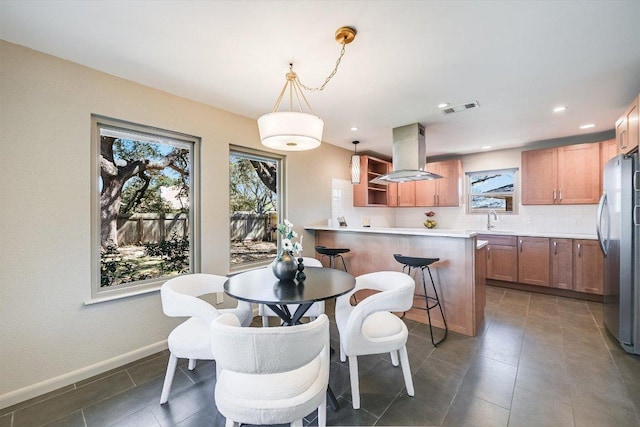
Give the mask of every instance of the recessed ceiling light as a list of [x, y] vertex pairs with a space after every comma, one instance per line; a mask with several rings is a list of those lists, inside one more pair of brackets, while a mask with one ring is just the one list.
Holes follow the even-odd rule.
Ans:
[[488, 150], [492, 148], [493, 147], [488, 145], [486, 146], [482, 146], [481, 149], [484, 150]]
[[563, 112], [567, 110], [567, 106], [558, 106], [553, 109], [553, 112], [558, 113]]
[[449, 103], [440, 103], [439, 105], [438, 103], [438, 108], [445, 108], [449, 106]]
[[350, 130], [353, 131], [357, 131], [358, 129], [358, 127], [351, 127]]
[[589, 124], [582, 125], [578, 128], [583, 129], [587, 129], [595, 127], [595, 124], [591, 123]]

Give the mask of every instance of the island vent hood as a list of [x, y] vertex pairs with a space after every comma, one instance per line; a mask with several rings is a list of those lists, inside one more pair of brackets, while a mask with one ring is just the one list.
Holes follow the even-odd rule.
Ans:
[[426, 171], [426, 158], [425, 127], [418, 123], [414, 123], [393, 129], [393, 172], [377, 177], [369, 182], [373, 183], [387, 185], [391, 183], [398, 183], [414, 181], [429, 180], [442, 178], [442, 176], [432, 173]]

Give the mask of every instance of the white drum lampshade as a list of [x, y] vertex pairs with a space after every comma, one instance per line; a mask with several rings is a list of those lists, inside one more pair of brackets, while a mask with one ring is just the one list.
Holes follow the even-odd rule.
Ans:
[[257, 121], [262, 144], [272, 149], [288, 151], [300, 151], [313, 149], [321, 145], [324, 124], [323, 120], [312, 114], [301, 112], [289, 112], [273, 112], [262, 115]]

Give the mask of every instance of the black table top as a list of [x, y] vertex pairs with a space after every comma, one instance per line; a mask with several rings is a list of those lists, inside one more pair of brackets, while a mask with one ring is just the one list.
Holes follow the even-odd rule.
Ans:
[[305, 267], [306, 280], [302, 282], [295, 281], [279, 281], [273, 274], [271, 266], [233, 275], [224, 284], [225, 293], [239, 300], [255, 303], [271, 304], [275, 305], [282, 304], [299, 304], [330, 299], [347, 293], [355, 287], [355, 277], [341, 270], [316, 267]]

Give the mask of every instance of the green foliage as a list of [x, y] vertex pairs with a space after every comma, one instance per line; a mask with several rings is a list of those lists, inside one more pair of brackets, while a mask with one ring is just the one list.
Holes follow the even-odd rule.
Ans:
[[175, 231], [168, 240], [164, 240], [158, 243], [145, 243], [145, 255], [152, 257], [160, 257], [162, 261], [160, 265], [160, 269], [162, 273], [184, 273], [188, 272], [189, 266], [189, 240], [186, 238], [178, 238]]
[[101, 258], [100, 267], [101, 271], [100, 282], [100, 287], [105, 287], [138, 281], [148, 279], [149, 275], [138, 271], [134, 262], [123, 259], [118, 247], [110, 240], [106, 248], [101, 249]]
[[272, 192], [260, 179], [255, 169], [251, 164], [249, 159], [234, 155], [230, 155], [230, 193], [231, 211], [234, 212], [242, 211], [258, 213], [263, 213], [276, 209], [277, 197], [276, 193]]
[[102, 249], [100, 266], [101, 272], [101, 287], [106, 287], [139, 281], [176, 273], [185, 273], [189, 271], [189, 240], [185, 238], [177, 238], [175, 231], [170, 239], [157, 243], [146, 243], [143, 248], [146, 256], [126, 259], [116, 245], [111, 240], [106, 248]]
[[[178, 196], [187, 198], [189, 194], [190, 179], [189, 168], [189, 150], [182, 148], [174, 147], [169, 150], [164, 145], [124, 139], [115, 139], [114, 144], [114, 156], [116, 160], [130, 162], [139, 161], [154, 162], [167, 158], [171, 159], [171, 166], [160, 170], [148, 169], [128, 179], [123, 187], [119, 214], [148, 213], [173, 213], [184, 212], [188, 211], [188, 206], [177, 209], [173, 209], [170, 203], [161, 198], [160, 188], [175, 187], [179, 189]], [[182, 173], [175, 172], [181, 170]]]

